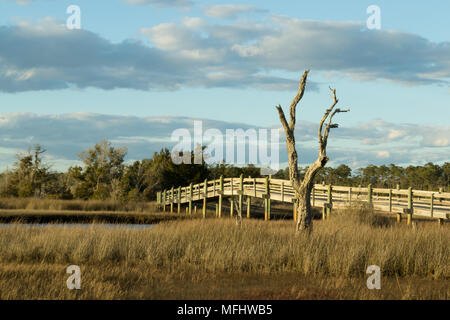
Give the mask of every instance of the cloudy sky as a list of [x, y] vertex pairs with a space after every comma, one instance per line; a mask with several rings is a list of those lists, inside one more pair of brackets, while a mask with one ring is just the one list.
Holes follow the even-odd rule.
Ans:
[[[343, 163], [356, 167], [371, 164], [422, 164], [430, 161], [441, 163], [450, 160], [450, 80], [449, 1], [429, 0], [425, 2], [348, 0], [284, 1], [110, 0], [0, 0], [0, 169], [10, 167], [17, 152], [39, 142], [48, 150], [47, 159], [57, 169], [64, 169], [77, 159], [76, 154], [104, 138], [129, 148], [128, 160], [146, 158], [163, 146], [172, 147], [171, 134], [177, 128], [192, 128], [193, 120], [202, 119], [205, 128], [229, 129], [240, 128], [279, 128], [279, 120], [274, 106], [280, 104], [287, 109], [304, 69], [311, 69], [307, 91], [298, 110], [297, 138], [301, 164], [312, 162], [317, 148], [316, 127], [325, 109], [330, 105], [329, 86], [336, 87], [340, 106], [352, 108], [350, 113], [339, 115], [340, 128], [333, 131], [329, 143], [331, 166]], [[381, 8], [381, 30], [369, 30], [366, 24], [368, 7], [375, 4]], [[77, 5], [81, 10], [81, 29], [69, 30], [66, 25], [68, 5]], [[286, 160], [286, 152], [281, 148], [281, 162]]]

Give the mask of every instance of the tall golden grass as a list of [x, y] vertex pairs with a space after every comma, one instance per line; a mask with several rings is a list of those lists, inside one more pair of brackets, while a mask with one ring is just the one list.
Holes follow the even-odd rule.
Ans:
[[21, 209], [32, 210], [44, 210], [63, 211], [67, 210], [76, 211], [110, 211], [114, 212], [118, 211], [125, 212], [147, 212], [155, 210], [155, 202], [135, 201], [103, 200], [68, 200], [33, 198], [0, 198], [0, 209], [17, 210]]
[[[282, 293], [278, 297], [347, 298], [448, 298], [450, 283], [449, 260], [450, 234], [447, 226], [439, 228], [436, 224], [420, 223], [416, 230], [367, 213], [366, 208], [351, 208], [334, 214], [329, 221], [316, 221], [312, 235], [296, 234], [292, 221], [262, 221], [244, 219], [240, 227], [231, 219], [213, 219], [164, 222], [147, 229], [112, 228], [94, 224], [86, 228], [53, 226], [43, 227], [25, 227], [18, 224], [0, 228], [0, 289], [0, 298], [11, 298], [190, 298], [185, 294], [190, 292], [192, 298], [253, 298], [264, 298], [260, 292], [268, 291], [267, 297], [272, 297], [270, 288], [274, 286]], [[365, 288], [366, 267], [370, 265], [380, 266], [387, 290], [377, 295]], [[83, 289], [76, 294], [65, 287], [65, 268], [72, 264], [79, 265], [86, 276], [83, 281]], [[259, 288], [253, 293], [245, 291], [246, 283], [241, 279], [261, 279], [253, 284]], [[289, 283], [297, 283], [302, 279], [302, 285], [293, 291]], [[262, 288], [256, 283], [265, 283], [268, 288]], [[339, 289], [347, 288], [341, 294], [335, 292]], [[222, 282], [228, 289], [220, 289]], [[242, 289], [236, 293], [236, 285]]]

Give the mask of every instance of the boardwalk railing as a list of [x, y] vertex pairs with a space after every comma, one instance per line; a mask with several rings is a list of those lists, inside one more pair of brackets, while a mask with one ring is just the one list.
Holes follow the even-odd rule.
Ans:
[[[250, 217], [251, 198], [264, 199], [265, 219], [270, 220], [270, 206], [271, 200], [294, 204], [293, 209], [293, 216], [296, 220], [295, 203], [296, 197], [290, 181], [281, 179], [263, 178], [241, 178], [222, 178], [215, 180], [206, 180], [202, 183], [165, 190], [157, 193], [157, 203], [166, 211], [166, 206], [170, 206], [170, 212], [174, 212], [174, 205], [177, 205], [176, 212], [181, 213], [181, 204], [187, 204], [186, 211], [191, 215], [194, 202], [202, 202], [202, 214], [206, 216], [206, 206], [208, 199], [217, 199], [216, 212], [217, 217], [222, 217], [222, 204], [224, 197], [230, 198], [231, 214], [236, 201], [236, 210], [242, 213], [244, 196], [247, 204], [247, 217]], [[374, 188], [370, 185], [366, 187], [351, 187], [316, 184], [311, 195], [311, 203], [313, 207], [319, 207], [323, 208], [324, 217], [331, 212], [332, 208], [344, 207], [353, 202], [366, 202], [376, 210], [397, 214], [397, 219], [401, 220], [402, 214], [406, 214], [410, 224], [413, 215], [424, 216], [439, 219], [440, 224], [450, 217], [450, 193], [407, 189], [388, 189]]]

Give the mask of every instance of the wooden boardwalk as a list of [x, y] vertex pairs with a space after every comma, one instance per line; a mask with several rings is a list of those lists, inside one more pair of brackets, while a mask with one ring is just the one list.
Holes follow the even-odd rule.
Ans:
[[[216, 202], [216, 216], [222, 217], [222, 203], [224, 198], [230, 198], [231, 213], [234, 205], [237, 212], [242, 213], [246, 209], [249, 218], [252, 198], [264, 199], [265, 220], [270, 220], [271, 200], [293, 204], [293, 218], [296, 219], [295, 205], [296, 197], [290, 181], [281, 179], [263, 178], [222, 178], [210, 181], [206, 180], [202, 183], [165, 190], [157, 193], [157, 203], [165, 209], [170, 205], [170, 212], [176, 212], [181, 213], [181, 205], [186, 204], [186, 213], [192, 213], [193, 203], [201, 201], [203, 215], [206, 216], [206, 204], [210, 201]], [[450, 193], [407, 189], [384, 189], [368, 187], [351, 187], [316, 184], [311, 195], [311, 203], [313, 207], [323, 208], [324, 217], [331, 212], [332, 208], [344, 207], [353, 202], [366, 202], [376, 210], [396, 214], [399, 221], [402, 217], [406, 213], [409, 224], [414, 215], [436, 218], [440, 223], [450, 218]]]

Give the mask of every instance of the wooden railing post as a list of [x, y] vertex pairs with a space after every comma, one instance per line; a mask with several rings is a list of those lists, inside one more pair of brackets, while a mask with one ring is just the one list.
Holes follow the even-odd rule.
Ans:
[[373, 193], [372, 184], [369, 184], [368, 187], [368, 204], [371, 205], [372, 205], [373, 201]]
[[[250, 218], [251, 204], [251, 197], [249, 193], [251, 192], [248, 192], [247, 197], [247, 218]], [[247, 177], [250, 179], [251, 179], [251, 176]]]
[[201, 199], [200, 188], [200, 184], [196, 184], [194, 187], [195, 190], [196, 188], [197, 192], [197, 200], [200, 200]]
[[170, 209], [170, 213], [173, 214], [173, 210], [174, 198], [174, 187], [172, 187], [171, 190]]
[[312, 189], [312, 207], [315, 207], [315, 186], [313, 186]]
[[181, 212], [181, 186], [178, 187], [177, 206], [177, 213], [180, 214]]
[[330, 183], [328, 186], [327, 205], [328, 203], [326, 214], [327, 212], [327, 218], [329, 218], [331, 214], [332, 206], [332, 186]]
[[224, 190], [223, 181], [223, 175], [220, 176], [219, 185], [219, 193], [218, 210], [218, 217], [221, 218], [222, 212], [222, 208], [223, 194]]
[[194, 184], [190, 183], [189, 190], [189, 211], [188, 209], [189, 215], [192, 215], [192, 206], [193, 190], [193, 185]]
[[393, 195], [392, 191], [393, 193], [392, 189], [389, 189], [389, 212], [392, 212], [392, 193]]
[[234, 186], [233, 182], [234, 178], [231, 178], [230, 187], [231, 185], [231, 197], [235, 196], [234, 195]]
[[239, 195], [238, 197], [239, 205], [238, 212], [240, 220], [242, 218], [242, 214], [243, 198], [244, 189], [243, 180], [243, 174], [241, 174], [240, 177]]
[[166, 190], [164, 190], [163, 193], [163, 202], [162, 200], [163, 204], [163, 212], [167, 211], [166, 210]]
[[407, 220], [407, 224], [410, 225], [411, 225], [413, 216], [413, 194], [412, 187], [409, 187], [408, 192], [408, 207]]
[[271, 193], [270, 188], [271, 174], [268, 179], [268, 196], [269, 194], [268, 199], [268, 220], [272, 219], [271, 218], [271, 200], [270, 195]]
[[281, 185], [281, 202], [284, 202], [284, 183], [282, 180]]
[[265, 182], [265, 221], [271, 220], [270, 219], [271, 210], [270, 205], [271, 205], [270, 200], [270, 183], [269, 178], [267, 175]]
[[352, 203], [352, 187], [349, 187], [348, 196], [348, 202], [351, 203]]
[[203, 206], [202, 210], [203, 218], [206, 218], [206, 214], [207, 200], [207, 191], [208, 181], [206, 178], [204, 181], [204, 187], [203, 194], [204, 192], [203, 199]]
[[430, 205], [430, 214], [432, 218], [434, 215], [434, 193], [431, 194]]
[[157, 192], [157, 198], [156, 196], [157, 202], [157, 208], [160, 209], [161, 205], [161, 192]]

